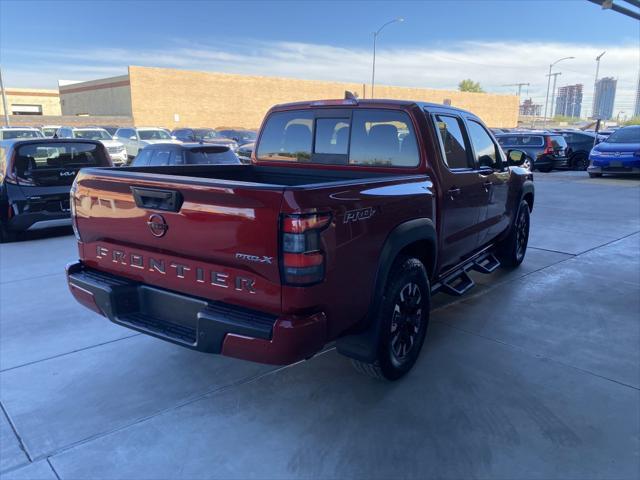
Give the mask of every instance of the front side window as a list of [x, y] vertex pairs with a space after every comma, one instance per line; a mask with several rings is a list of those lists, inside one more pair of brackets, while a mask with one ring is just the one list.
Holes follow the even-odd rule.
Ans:
[[487, 131], [477, 122], [469, 119], [468, 124], [468, 130], [471, 141], [475, 151], [476, 159], [479, 168], [486, 167], [494, 169], [499, 169], [499, 158], [496, 147]]
[[314, 111], [294, 111], [292, 112], [276, 112], [269, 117], [262, 133], [257, 152], [259, 158], [270, 160], [307, 162], [311, 160], [312, 132]]
[[445, 162], [450, 169], [467, 169], [475, 167], [467, 150], [465, 139], [463, 133], [463, 127], [460, 119], [445, 115], [435, 115], [438, 131], [442, 145], [444, 155], [443, 156]]
[[361, 109], [353, 112], [352, 123], [350, 137], [349, 164], [369, 166], [389, 166], [412, 167], [419, 165], [419, 157], [416, 138], [409, 116], [404, 112], [389, 110]]

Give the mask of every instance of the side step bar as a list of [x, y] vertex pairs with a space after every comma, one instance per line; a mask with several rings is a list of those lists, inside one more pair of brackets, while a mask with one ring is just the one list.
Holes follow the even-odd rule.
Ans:
[[500, 261], [490, 252], [469, 261], [453, 272], [434, 284], [432, 288], [432, 294], [441, 291], [450, 295], [459, 296], [463, 295], [469, 290], [475, 286], [475, 283], [468, 273], [471, 269], [484, 274], [489, 274], [493, 272], [500, 266]]

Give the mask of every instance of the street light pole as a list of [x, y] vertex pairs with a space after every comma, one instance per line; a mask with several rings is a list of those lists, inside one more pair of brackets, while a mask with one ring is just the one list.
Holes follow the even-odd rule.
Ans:
[[371, 92], [371, 98], [374, 97], [375, 77], [376, 49], [376, 45], [377, 37], [384, 28], [389, 25], [393, 23], [400, 23], [404, 21], [404, 18], [400, 17], [387, 22], [381, 26], [378, 30], [373, 33], [373, 56], [372, 69]]
[[560, 62], [564, 60], [572, 59], [576, 58], [572, 56], [570, 57], [564, 57], [560, 59], [557, 60], [549, 65], [548, 82], [546, 95], [545, 102], [544, 118], [544, 122], [543, 126], [546, 127], [547, 121], [547, 113], [549, 94], [551, 78], [551, 74], [553, 66]]
[[595, 118], [596, 110], [596, 94], [598, 77], [599, 73], [600, 59], [605, 55], [606, 51], [603, 51], [600, 55], [596, 57], [596, 70], [594, 82], [594, 91], [592, 105], [592, 118]]
[[7, 106], [6, 94], [2, 78], [2, 70], [0, 66], [0, 88], [2, 96], [3, 108], [4, 112], [5, 124], [8, 128], [10, 126], [9, 117]]
[[552, 119], [554, 115], [553, 107], [554, 109], [556, 85], [557, 77], [557, 76], [562, 74], [561, 72], [557, 72], [550, 75], [554, 77], [553, 84], [553, 86], [551, 92], [551, 104], [550, 113]]

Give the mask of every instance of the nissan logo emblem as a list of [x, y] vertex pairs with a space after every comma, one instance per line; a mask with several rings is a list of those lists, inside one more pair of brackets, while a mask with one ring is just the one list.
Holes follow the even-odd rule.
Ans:
[[165, 235], [169, 227], [168, 226], [165, 220], [161, 215], [157, 214], [153, 214], [149, 216], [147, 223], [151, 232], [154, 236], [159, 238]]

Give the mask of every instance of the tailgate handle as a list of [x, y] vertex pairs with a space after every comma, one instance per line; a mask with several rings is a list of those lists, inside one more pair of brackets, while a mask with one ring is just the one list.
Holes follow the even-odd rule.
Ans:
[[131, 187], [131, 189], [136, 205], [140, 208], [155, 210], [178, 212], [182, 206], [183, 200], [181, 192], [170, 190], [165, 190], [137, 187]]

